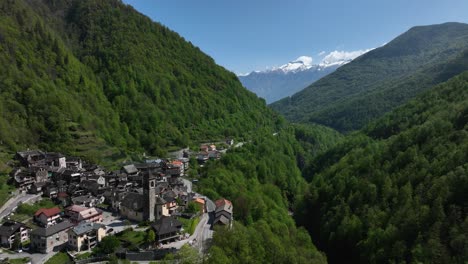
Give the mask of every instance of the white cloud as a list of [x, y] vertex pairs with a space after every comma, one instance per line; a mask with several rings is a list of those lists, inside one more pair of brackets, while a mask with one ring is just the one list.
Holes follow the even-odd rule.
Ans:
[[301, 62], [305, 64], [306, 65], [312, 65], [313, 59], [312, 57], [308, 56], [302, 56], [298, 57], [295, 61], [292, 62]]
[[324, 51], [322, 51], [318, 53], [318, 56], [322, 56], [326, 54], [326, 52]]
[[325, 56], [322, 60], [320, 64], [328, 65], [337, 64], [342, 64], [350, 61], [371, 50], [373, 49], [365, 49], [367, 50], [346, 51], [342, 51], [336, 50], [331, 52]]

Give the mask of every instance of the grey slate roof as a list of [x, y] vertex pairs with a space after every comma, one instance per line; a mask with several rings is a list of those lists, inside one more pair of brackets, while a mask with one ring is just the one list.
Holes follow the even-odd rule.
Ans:
[[55, 234], [65, 230], [73, 226], [74, 225], [70, 222], [65, 220], [66, 221], [61, 222], [57, 224], [46, 228], [42, 227], [36, 229], [31, 232], [31, 235], [38, 235], [43, 237], [47, 237]]
[[123, 170], [128, 174], [135, 174], [139, 171], [138, 170], [134, 164], [130, 164], [130, 165], [123, 166]]
[[167, 202], [162, 198], [158, 196], [156, 198], [156, 204], [159, 205], [166, 204]]
[[179, 232], [182, 227], [182, 223], [175, 218], [171, 216], [170, 217], [166, 216], [162, 216], [162, 217], [153, 224], [152, 223], [152, 228], [154, 229], [156, 234], [160, 236], [161, 235], [168, 234], [174, 232]]
[[128, 193], [124, 198], [122, 201], [121, 206], [131, 209], [135, 211], [139, 211], [143, 210], [144, 201], [143, 196], [142, 194], [134, 193]]
[[21, 226], [24, 226], [24, 224], [16, 222], [15, 222], [10, 221], [6, 222], [0, 226], [0, 236], [6, 236], [8, 237], [12, 235], [19, 230]]
[[100, 228], [104, 227], [104, 225], [95, 223], [87, 222], [83, 222], [78, 225], [72, 228], [72, 230], [75, 234], [79, 235], [88, 233], [89, 232], [94, 230], [98, 230]]
[[220, 223], [224, 224], [225, 225], [229, 225], [230, 221], [231, 220], [224, 215], [219, 215], [221, 216], [216, 217], [213, 223], [215, 224]]

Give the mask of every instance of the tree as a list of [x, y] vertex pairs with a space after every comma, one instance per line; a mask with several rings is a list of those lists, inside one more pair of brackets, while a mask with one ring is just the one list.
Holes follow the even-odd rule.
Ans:
[[197, 251], [193, 248], [185, 244], [186, 245], [182, 246], [180, 250], [176, 253], [175, 258], [175, 259], [179, 261], [179, 263], [185, 264], [198, 263], [199, 261], [199, 256]]
[[116, 248], [118, 248], [121, 244], [120, 240], [117, 237], [113, 236], [107, 236], [102, 239], [101, 243], [99, 243], [99, 251], [100, 251], [105, 254], [109, 254], [114, 252]]
[[151, 247], [153, 246], [156, 240], [156, 236], [154, 231], [152, 230], [154, 229], [151, 229], [147, 232], [146, 241], [150, 246]]
[[187, 213], [194, 214], [201, 211], [200, 205], [194, 202], [189, 202], [185, 211]]

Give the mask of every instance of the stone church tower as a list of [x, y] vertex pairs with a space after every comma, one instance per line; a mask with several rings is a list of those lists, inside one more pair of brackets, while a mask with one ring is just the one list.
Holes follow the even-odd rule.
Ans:
[[145, 201], [144, 206], [144, 213], [143, 218], [146, 220], [150, 221], [154, 221], [155, 219], [156, 196], [156, 180], [154, 176], [150, 173], [145, 173], [143, 176], [143, 196]]

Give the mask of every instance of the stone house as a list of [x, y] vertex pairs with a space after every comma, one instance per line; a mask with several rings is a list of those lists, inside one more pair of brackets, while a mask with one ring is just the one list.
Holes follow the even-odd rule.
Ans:
[[30, 247], [32, 251], [43, 253], [48, 253], [65, 245], [68, 241], [68, 236], [67, 232], [72, 226], [73, 228], [73, 223], [67, 221], [64, 221], [48, 227], [44, 227], [38, 228], [34, 230], [30, 233], [30, 238], [31, 242]]
[[155, 232], [156, 236], [156, 242], [159, 243], [165, 243], [177, 240], [180, 236], [180, 232], [182, 228], [182, 223], [175, 218], [176, 217], [168, 216], [163, 216], [153, 224], [151, 226]]
[[140, 221], [139, 222], [144, 220], [144, 198], [142, 194], [136, 193], [128, 193], [123, 199], [120, 205], [120, 215], [130, 220], [136, 221]]
[[232, 203], [228, 200], [224, 199], [220, 199], [216, 201], [215, 202], [215, 206], [216, 206], [214, 219], [213, 224], [214, 225], [218, 224], [221, 225], [231, 226], [232, 225], [233, 215], [233, 207]]

